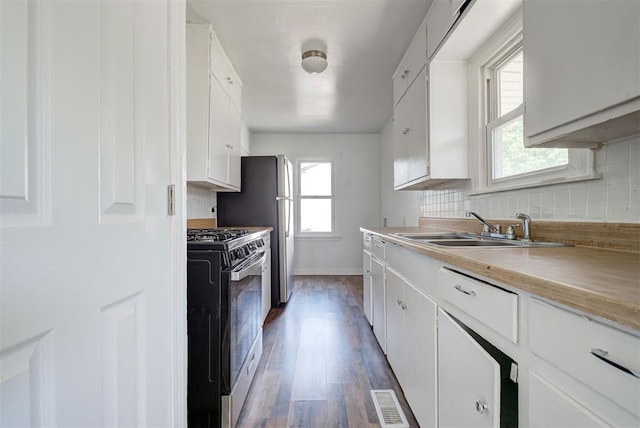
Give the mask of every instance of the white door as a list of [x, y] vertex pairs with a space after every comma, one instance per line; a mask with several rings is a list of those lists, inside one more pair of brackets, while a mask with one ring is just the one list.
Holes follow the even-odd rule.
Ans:
[[474, 428], [491, 427], [496, 428], [500, 427], [500, 366], [486, 351], [445, 312], [438, 308], [438, 426], [442, 428], [454, 427], [459, 428], [465, 427]]
[[95, 1], [8, 0], [0, 4], [0, 426], [85, 426], [169, 426], [174, 406], [171, 395], [172, 357], [172, 267], [167, 195], [170, 147], [168, 25], [168, 1], [101, 0]]

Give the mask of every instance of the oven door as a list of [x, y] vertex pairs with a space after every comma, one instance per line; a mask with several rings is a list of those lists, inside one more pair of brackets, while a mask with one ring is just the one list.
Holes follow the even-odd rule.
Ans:
[[243, 261], [228, 272], [228, 290], [225, 301], [229, 314], [223, 322], [223, 332], [222, 355], [223, 394], [229, 394], [236, 382], [240, 370], [260, 330], [261, 324], [261, 314], [262, 274], [263, 266], [267, 259], [266, 252], [259, 252]]

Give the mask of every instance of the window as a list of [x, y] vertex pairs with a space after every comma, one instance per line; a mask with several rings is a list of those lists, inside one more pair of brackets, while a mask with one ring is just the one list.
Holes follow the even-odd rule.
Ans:
[[316, 236], [325, 236], [334, 235], [336, 229], [335, 224], [334, 163], [330, 160], [299, 160], [298, 165], [298, 231], [299, 235]]
[[525, 97], [524, 88], [526, 52], [523, 48], [522, 29], [522, 14], [518, 13], [511, 18], [481, 47], [474, 54], [469, 65], [470, 76], [477, 76], [477, 80], [470, 80], [471, 96], [476, 98], [471, 104], [470, 117], [477, 118], [477, 125], [470, 122], [470, 142], [470, 155], [473, 177], [471, 194], [478, 194], [598, 178], [595, 172], [593, 153], [587, 149], [524, 148]]
[[519, 38], [514, 44], [498, 54], [498, 58], [484, 70], [487, 77], [487, 140], [489, 144], [491, 179], [495, 180], [542, 171], [556, 167], [566, 166], [569, 162], [567, 149], [529, 148], [524, 148], [523, 118], [524, 108], [523, 85], [523, 58], [522, 42]]

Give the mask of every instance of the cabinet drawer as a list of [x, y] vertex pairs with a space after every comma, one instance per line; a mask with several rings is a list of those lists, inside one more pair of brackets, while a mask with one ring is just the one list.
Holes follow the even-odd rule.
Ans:
[[513, 293], [451, 271], [442, 267], [438, 272], [437, 290], [441, 298], [447, 301], [515, 343], [518, 341], [517, 328], [517, 308], [518, 296]]
[[374, 257], [380, 260], [385, 260], [385, 251], [386, 243], [380, 238], [376, 236], [372, 237], [372, 253]]
[[531, 299], [529, 311], [529, 337], [530, 347], [533, 352], [636, 415], [640, 415], [640, 379], [622, 368], [640, 373], [640, 338], [617, 329], [535, 299]]
[[561, 390], [545, 380], [532, 371], [530, 372], [529, 391], [529, 426], [532, 428], [572, 427], [589, 428], [609, 427], [609, 425]]
[[363, 236], [363, 245], [364, 249], [371, 251], [372, 249], [372, 235], [368, 233], [364, 233]]

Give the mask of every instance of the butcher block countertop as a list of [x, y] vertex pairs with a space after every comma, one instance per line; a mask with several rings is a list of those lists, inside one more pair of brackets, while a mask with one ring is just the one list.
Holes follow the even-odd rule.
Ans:
[[586, 247], [516, 248], [440, 247], [412, 242], [391, 234], [399, 232], [416, 232], [429, 233], [449, 231], [441, 228], [422, 227], [406, 228], [364, 228], [360, 231], [382, 236], [386, 242], [394, 243], [472, 273], [477, 274], [515, 288], [631, 328], [640, 332], [640, 253]]

